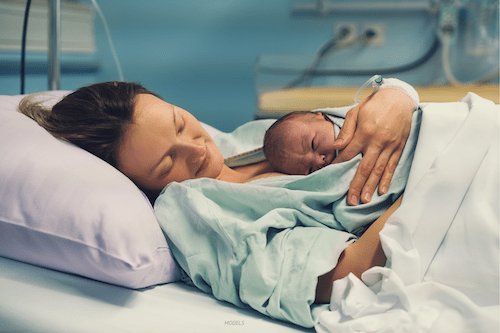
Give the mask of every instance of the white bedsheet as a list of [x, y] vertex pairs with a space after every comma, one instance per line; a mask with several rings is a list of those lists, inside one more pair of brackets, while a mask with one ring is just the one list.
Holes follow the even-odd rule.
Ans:
[[123, 332], [138, 333], [178, 333], [269, 332], [291, 333], [296, 332], [314, 332], [300, 327], [271, 319], [252, 310], [243, 310], [234, 307], [183, 283], [172, 283], [139, 290], [129, 289], [0, 257], [0, 332], [5, 333], [101, 333], [119, 333]]
[[387, 267], [376, 267], [364, 273], [361, 281], [352, 275], [335, 282], [329, 311], [322, 312], [316, 327], [317, 332], [440, 332], [499, 332], [499, 181], [498, 112], [500, 107], [473, 94], [469, 94], [459, 103], [437, 103], [424, 105], [420, 136], [410, 176], [401, 207], [391, 217], [381, 233], [381, 238], [388, 261]]

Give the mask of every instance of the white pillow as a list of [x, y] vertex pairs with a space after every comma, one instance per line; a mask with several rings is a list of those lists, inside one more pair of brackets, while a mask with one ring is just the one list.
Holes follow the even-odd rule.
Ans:
[[[23, 96], [0, 96], [0, 255], [10, 258], [131, 288], [140, 288], [179, 280], [179, 270], [171, 255], [168, 245], [156, 220], [150, 203], [141, 191], [126, 177], [110, 165], [84, 150], [55, 138], [30, 119], [17, 111], [17, 105]], [[58, 98], [67, 92], [59, 91], [50, 93]]]

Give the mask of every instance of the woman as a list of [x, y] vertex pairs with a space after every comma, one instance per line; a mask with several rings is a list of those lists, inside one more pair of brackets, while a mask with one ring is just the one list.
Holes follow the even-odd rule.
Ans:
[[[35, 120], [56, 137], [69, 141], [96, 155], [119, 169], [128, 167], [126, 161], [124, 166], [119, 166], [119, 156], [120, 146], [130, 124], [134, 123], [134, 117], [140, 118], [139, 111], [134, 114], [135, 110], [143, 109], [149, 104], [173, 110], [173, 106], [153, 97], [158, 96], [139, 85], [130, 83], [108, 82], [81, 88], [69, 95], [58, 103], [50, 110], [43, 109], [40, 104], [32, 103], [30, 98], [25, 100], [20, 105], [21, 111]], [[408, 136], [413, 108], [413, 102], [406, 94], [397, 89], [383, 89], [350, 110], [333, 148], [342, 151], [332, 163], [340, 163], [351, 159], [359, 153], [363, 153], [363, 158], [349, 190], [349, 203], [353, 205], [358, 204], [358, 197], [364, 203], [368, 203], [378, 184], [381, 194], [385, 193], [390, 184], [391, 178]], [[260, 165], [249, 168], [240, 169], [239, 181], [247, 181], [252, 177], [270, 170], [268, 165]], [[142, 188], [151, 190], [153, 196], [174, 177], [164, 178], [161, 183], [151, 184], [152, 179], [142, 184], [140, 179], [131, 174], [131, 178]], [[199, 124], [189, 113], [179, 108], [174, 108], [182, 115], [186, 115], [190, 123]], [[216, 152], [214, 157], [221, 158]]]
[[[20, 111], [34, 119], [56, 137], [69, 141], [96, 155], [116, 167], [153, 198], [169, 183], [205, 177], [233, 183], [245, 183], [256, 179], [281, 175], [272, 171], [268, 163], [264, 162], [232, 169], [224, 165], [222, 154], [212, 139], [197, 120], [188, 112], [166, 102], [139, 85], [129, 83], [109, 82], [81, 88], [64, 98], [50, 110], [45, 110], [38, 104], [25, 100], [20, 105]], [[343, 128], [336, 141], [336, 149], [343, 149], [334, 162], [340, 162], [348, 160], [360, 152], [364, 155], [349, 191], [349, 203], [356, 204], [361, 193], [361, 202], [369, 202], [376, 185], [380, 182], [380, 192], [386, 191], [409, 132], [413, 107], [412, 99], [398, 89], [383, 89], [353, 108], [348, 114]], [[362, 236], [343, 251], [335, 268], [319, 278], [316, 290], [316, 303], [329, 303], [332, 281], [344, 277], [351, 271], [358, 276], [370, 267], [384, 265], [386, 258], [381, 248], [378, 234], [387, 219], [399, 205], [400, 199], [374, 223]]]

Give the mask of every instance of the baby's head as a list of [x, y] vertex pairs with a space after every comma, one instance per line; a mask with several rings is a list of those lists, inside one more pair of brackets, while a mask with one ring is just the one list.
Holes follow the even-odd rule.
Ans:
[[272, 167], [277, 171], [288, 174], [299, 175], [306, 175], [318, 170], [331, 163], [336, 156], [336, 152], [332, 147], [335, 140], [335, 131], [333, 122], [328, 116], [320, 112], [306, 112], [300, 111], [290, 113], [277, 120], [267, 131], [264, 138], [264, 152]]

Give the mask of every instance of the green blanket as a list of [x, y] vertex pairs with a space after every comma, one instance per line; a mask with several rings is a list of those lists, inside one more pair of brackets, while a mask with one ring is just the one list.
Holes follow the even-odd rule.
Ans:
[[[155, 214], [166, 236], [174, 256], [185, 273], [185, 278], [202, 290], [220, 299], [242, 307], [251, 307], [271, 317], [310, 327], [314, 325], [316, 313], [313, 305], [318, 277], [334, 268], [342, 251], [394, 202], [404, 190], [412, 160], [420, 122], [420, 112], [415, 112], [412, 130], [388, 193], [382, 196], [375, 194], [371, 203], [353, 207], [346, 205], [346, 194], [361, 157], [357, 156], [351, 161], [326, 167], [307, 176], [284, 176], [260, 179], [246, 184], [237, 184], [209, 179], [198, 179], [167, 185], [155, 203]], [[244, 125], [246, 136], [263, 135], [262, 126], [269, 126], [269, 122], [257, 121]]]

